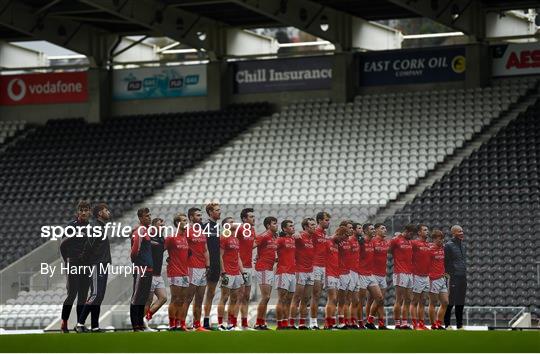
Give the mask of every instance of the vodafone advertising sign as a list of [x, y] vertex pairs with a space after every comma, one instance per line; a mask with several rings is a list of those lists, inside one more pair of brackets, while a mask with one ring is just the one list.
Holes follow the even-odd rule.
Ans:
[[87, 72], [67, 72], [65, 73], [53, 73], [0, 76], [0, 105], [50, 104], [59, 103], [74, 103], [87, 101], [88, 97], [88, 93]]
[[493, 76], [508, 76], [521, 75], [540, 74], [540, 42], [531, 42], [533, 43], [513, 44], [497, 45], [490, 47], [491, 51], [493, 67]]

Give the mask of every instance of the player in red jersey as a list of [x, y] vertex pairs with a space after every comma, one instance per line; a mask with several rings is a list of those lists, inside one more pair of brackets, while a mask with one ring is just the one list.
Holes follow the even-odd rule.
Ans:
[[254, 209], [250, 208], [246, 208], [241, 211], [240, 216], [242, 224], [236, 231], [237, 236], [240, 242], [240, 259], [242, 264], [243, 272], [242, 274], [245, 280], [240, 291], [239, 299], [240, 303], [241, 325], [243, 329], [248, 330], [248, 308], [252, 286], [253, 270], [253, 255], [254, 241], [256, 236], [255, 227], [255, 220]]
[[[234, 236], [238, 226], [234, 221], [232, 217], [227, 217], [222, 221], [223, 232], [220, 239], [221, 291], [221, 295], [217, 309], [218, 317], [218, 330], [240, 330], [237, 326], [238, 306], [238, 295], [244, 280], [242, 275], [243, 271], [239, 255], [240, 243], [239, 238]], [[229, 328], [225, 327], [223, 323], [223, 318], [226, 302], [229, 302], [227, 313], [228, 313], [228, 320]]]
[[387, 265], [389, 242], [386, 238], [387, 230], [385, 224], [378, 223], [374, 225], [375, 235], [372, 240], [373, 250], [374, 248], [372, 266], [373, 278], [376, 282], [382, 294], [382, 300], [379, 302], [375, 302], [375, 298], [371, 296], [370, 297], [366, 306], [366, 314], [369, 314], [367, 328], [371, 329], [375, 329], [375, 325], [373, 323], [373, 317], [377, 312], [379, 316], [378, 324], [378, 328], [382, 330], [388, 329], [385, 324], [384, 315], [384, 298], [387, 286], [386, 276], [387, 272]]
[[411, 302], [410, 311], [413, 325], [413, 329], [420, 330], [427, 330], [424, 320], [424, 294], [429, 294], [429, 279], [428, 275], [431, 258], [431, 245], [427, 240], [429, 230], [427, 226], [423, 224], [420, 224], [417, 231], [418, 239], [411, 241], [413, 249], [413, 297]]
[[202, 311], [202, 306], [207, 282], [206, 275], [209, 265], [209, 256], [207, 248], [206, 236], [203, 231], [202, 224], [202, 213], [200, 209], [191, 207], [188, 211], [188, 217], [190, 224], [187, 230], [187, 238], [190, 253], [188, 262], [189, 268], [189, 276], [190, 284], [187, 301], [188, 307], [194, 297], [193, 310], [193, 329], [199, 331], [208, 331], [201, 326], [200, 320]]
[[[375, 249], [373, 243], [373, 238], [375, 235], [375, 228], [373, 224], [367, 223], [362, 226], [364, 237], [360, 241], [360, 261], [358, 265], [359, 302], [358, 313], [358, 318], [363, 319], [363, 306], [369, 292], [370, 298], [373, 299], [373, 307], [367, 305], [366, 310], [367, 322], [365, 328], [372, 329], [376, 329], [374, 321], [376, 313], [379, 317], [379, 327], [384, 328], [384, 307], [383, 295], [376, 279], [373, 274], [373, 264]], [[363, 321], [360, 319], [360, 328], [363, 328]]]
[[299, 326], [298, 329], [303, 330], [309, 329], [306, 323], [308, 313], [307, 306], [310, 300], [312, 289], [314, 283], [313, 278], [313, 261], [315, 253], [312, 237], [313, 238], [317, 224], [313, 218], [305, 218], [302, 222], [303, 231], [300, 233], [300, 237], [295, 240], [296, 249], [295, 253], [296, 273], [296, 290], [293, 296], [290, 312], [289, 326], [295, 327], [295, 320], [300, 312]]
[[276, 241], [278, 228], [277, 223], [277, 218], [270, 216], [264, 219], [263, 222], [266, 231], [256, 236], [255, 241], [257, 249], [257, 260], [255, 266], [258, 281], [261, 293], [261, 298], [257, 310], [257, 316], [255, 329], [260, 330], [268, 330], [266, 322], [267, 305], [269, 301], [271, 293], [274, 276], [273, 268], [275, 262], [277, 245]]
[[350, 272], [351, 281], [349, 286], [350, 298], [348, 328], [355, 329], [366, 329], [363, 325], [362, 316], [358, 317], [358, 314], [360, 299], [359, 266], [360, 262], [360, 240], [362, 240], [363, 233], [362, 224], [358, 223], [353, 223], [353, 234], [348, 240], [351, 246], [351, 254], [347, 261]]
[[340, 227], [345, 227], [348, 231], [348, 237], [340, 242], [338, 246], [339, 266], [340, 271], [337, 300], [338, 304], [338, 322], [337, 329], [347, 329], [348, 325], [348, 320], [346, 323], [346, 319], [350, 318], [349, 312], [350, 306], [351, 293], [349, 290], [351, 283], [351, 278], [350, 274], [351, 270], [350, 264], [355, 262], [352, 259], [351, 244], [348, 238], [354, 237], [353, 222], [349, 220], [345, 220], [340, 223]]
[[[430, 300], [429, 305], [429, 315], [432, 325], [431, 329], [443, 330], [445, 329], [442, 324], [449, 300], [448, 296], [447, 279], [448, 275], [445, 269], [445, 252], [443, 244], [444, 238], [444, 234], [439, 230], [433, 230], [432, 235], [433, 245], [431, 249], [431, 259], [429, 275], [430, 282], [429, 291], [429, 296]], [[435, 318], [435, 305], [438, 299], [440, 305]]]
[[349, 237], [350, 230], [345, 226], [340, 226], [336, 231], [335, 235], [326, 241], [326, 253], [325, 257], [326, 261], [326, 269], [325, 288], [327, 291], [327, 302], [325, 310], [325, 329], [335, 329], [335, 315], [337, 304], [337, 292], [339, 285], [340, 270], [339, 261], [339, 243], [344, 241]]
[[310, 308], [310, 328], [315, 330], [319, 329], [317, 321], [318, 309], [318, 305], [322, 290], [326, 277], [325, 273], [327, 245], [326, 243], [327, 237], [326, 231], [330, 224], [330, 219], [331, 217], [329, 213], [323, 211], [316, 214], [316, 221], [318, 225], [313, 236], [313, 243], [315, 248], [314, 267], [313, 274], [314, 282]]
[[300, 238], [300, 235], [295, 235], [294, 223], [290, 220], [285, 220], [281, 223], [282, 235], [276, 239], [277, 253], [277, 266], [276, 270], [275, 281], [278, 292], [278, 301], [276, 308], [277, 330], [290, 329], [297, 329], [293, 326], [289, 328], [289, 317], [292, 298], [296, 288], [296, 280], [295, 273], [296, 269], [295, 260], [295, 238]]
[[412, 259], [413, 253], [411, 239], [417, 231], [416, 225], [409, 224], [404, 227], [403, 232], [394, 237], [390, 242], [390, 250], [392, 254], [394, 262], [393, 284], [396, 286], [396, 298], [394, 306], [395, 329], [412, 329], [408, 324], [407, 320], [409, 316], [410, 304], [412, 296], [413, 276], [412, 277], [413, 265]]
[[189, 247], [186, 235], [186, 229], [188, 221], [186, 214], [179, 213], [175, 216], [173, 220], [174, 227], [178, 230], [176, 234], [165, 238], [164, 245], [164, 249], [168, 251], [167, 274], [170, 286], [171, 294], [171, 300], [168, 308], [169, 318], [169, 330], [177, 330], [186, 331], [187, 296], [189, 286], [188, 265], [188, 261]]

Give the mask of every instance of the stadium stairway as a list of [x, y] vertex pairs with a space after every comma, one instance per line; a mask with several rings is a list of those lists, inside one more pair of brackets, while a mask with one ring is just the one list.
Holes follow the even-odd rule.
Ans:
[[[357, 96], [353, 103], [337, 104], [324, 100], [298, 102], [263, 120], [216, 152], [200, 165], [184, 175], [168, 187], [145, 201], [155, 215], [163, 216], [170, 224], [170, 216], [193, 205], [203, 205], [211, 200], [220, 200], [223, 217], [231, 215], [237, 218], [240, 210], [247, 205], [255, 207], [260, 230], [263, 216], [274, 215], [280, 219], [291, 218], [298, 223], [306, 215], [313, 215], [323, 208], [330, 211], [336, 223], [342, 217], [366, 218], [432, 173], [447, 159], [466, 146], [469, 142], [519, 105], [534, 91], [536, 80], [526, 78], [498, 80], [491, 86], [483, 89], [431, 91]], [[128, 244], [118, 245], [114, 252], [127, 263]], [[164, 309], [156, 316], [155, 324], [166, 323], [166, 313]], [[120, 324], [125, 325], [128, 318], [125, 311], [120, 311]], [[134, 223], [134, 209], [123, 222]]]
[[[464, 228], [468, 253], [468, 289], [466, 303], [477, 311], [479, 307], [493, 307], [492, 314], [484, 313], [488, 320], [494, 316], [505, 323], [514, 316], [520, 307], [525, 307], [537, 321], [540, 315], [540, 285], [537, 278], [540, 244], [540, 179], [539, 175], [540, 141], [540, 96], [537, 91], [525, 103], [533, 103], [525, 111], [513, 112], [488, 130], [485, 137], [472, 146], [471, 150], [441, 176], [437, 175], [436, 181], [387, 217], [385, 222], [399, 228], [406, 222], [425, 223], [431, 227], [443, 230], [448, 238], [450, 225], [459, 224]], [[511, 306], [516, 309], [499, 308]]]

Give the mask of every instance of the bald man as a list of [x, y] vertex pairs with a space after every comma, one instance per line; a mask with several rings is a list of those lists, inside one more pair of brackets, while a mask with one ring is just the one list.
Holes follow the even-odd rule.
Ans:
[[463, 228], [458, 225], [454, 225], [451, 229], [452, 239], [445, 244], [445, 267], [446, 271], [450, 276], [449, 299], [449, 304], [446, 311], [444, 319], [445, 327], [450, 329], [451, 315], [453, 307], [455, 307], [456, 325], [457, 329], [463, 329], [463, 311], [465, 303], [467, 284], [467, 280], [466, 275], [467, 271], [466, 258], [467, 253], [464, 241], [464, 235]]

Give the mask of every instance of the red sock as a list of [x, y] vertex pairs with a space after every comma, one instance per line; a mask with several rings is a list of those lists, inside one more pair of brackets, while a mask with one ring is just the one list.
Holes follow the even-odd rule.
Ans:
[[425, 327], [425, 325], [424, 320], [419, 320], [418, 323], [419, 326], [424, 327]]
[[200, 322], [200, 320], [195, 320], [193, 323], [193, 327], [196, 328], [197, 328], [201, 327]]
[[176, 318], [172, 317], [169, 317], [169, 327], [172, 328], [176, 327]]
[[152, 318], [153, 314], [149, 309], [146, 314], [146, 318], [149, 322]]
[[442, 326], [442, 321], [438, 320], [436, 320], [435, 324], [437, 328], [443, 327]]
[[185, 327], [186, 325], [186, 321], [185, 320], [181, 320], [180, 323], [181, 327]]
[[223, 321], [223, 317], [219, 316], [218, 317], [218, 325], [222, 325]]
[[350, 320], [350, 324], [355, 325], [357, 325], [357, 319], [353, 317], [351, 317]]
[[248, 327], [248, 320], [246, 316], [246, 318], [242, 317], [241, 322], [242, 320], [241, 324], [242, 322], [242, 327]]
[[413, 318], [412, 320], [411, 318], [411, 320], [413, 327], [417, 327], [417, 320]]
[[295, 319], [291, 318], [289, 320], [289, 326], [295, 326]]
[[374, 323], [375, 318], [373, 317], [375, 316], [370, 316], [372, 315], [368, 316], [367, 322], [370, 323]]
[[233, 316], [231, 318], [231, 322], [232, 326], [235, 326], [236, 328], [237, 324], [237, 317]]
[[299, 320], [299, 325], [301, 326], [305, 326], [306, 320], [307, 319], [301, 318]]
[[384, 326], [385, 326], [385, 322], [384, 319], [379, 319], [378, 321], [378, 325], [379, 327]]
[[326, 319], [325, 317], [325, 326], [328, 327], [332, 327], [332, 319], [331, 317], [327, 317]]
[[342, 316], [338, 316], [338, 321], [340, 325], [343, 324], [344, 324], [344, 317]]
[[264, 325], [264, 321], [265, 323], [264, 319], [260, 318], [257, 318], [256, 321], [256, 325]]

